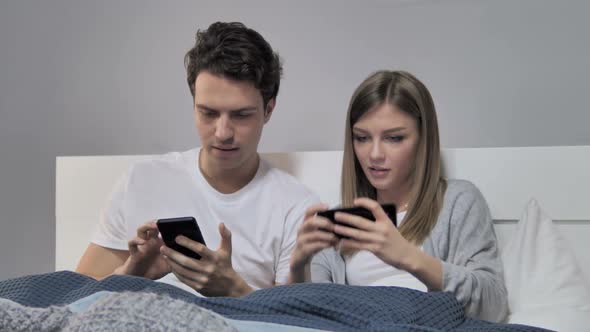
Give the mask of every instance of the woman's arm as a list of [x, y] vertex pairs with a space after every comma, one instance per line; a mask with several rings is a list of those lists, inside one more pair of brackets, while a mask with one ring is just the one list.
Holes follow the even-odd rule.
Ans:
[[328, 206], [321, 204], [317, 204], [307, 209], [304, 220], [298, 231], [295, 247], [291, 255], [290, 262], [290, 268], [288, 280], [289, 284], [305, 282], [311, 280], [310, 262], [315, 255], [322, 250], [336, 245], [338, 240], [332, 231], [333, 225], [330, 221], [322, 217], [317, 216], [317, 212], [327, 210]]
[[[508, 312], [507, 295], [503, 277], [503, 270], [490, 213], [484, 198], [477, 188], [466, 181], [468, 187], [456, 196], [450, 215], [449, 228], [444, 236], [447, 240], [448, 252], [442, 263], [442, 290], [454, 293], [456, 297], [464, 306], [468, 315], [491, 321], [503, 321], [506, 317]], [[443, 241], [443, 234], [437, 234], [441, 239], [435, 239], [433, 234], [433, 241]]]
[[443, 287], [443, 265], [441, 260], [425, 253], [421, 250], [415, 247], [415, 249], [407, 257], [401, 265], [401, 269], [407, 271], [427, 286], [429, 291], [440, 291]]
[[503, 281], [502, 268], [487, 204], [475, 186], [467, 182], [461, 182], [469, 185], [459, 185], [450, 191], [460, 189], [460, 193], [452, 193], [455, 199], [449, 200], [445, 197], [445, 208], [451, 211], [441, 211], [449, 214], [451, 220], [431, 234], [432, 240], [436, 245], [445, 248], [438, 251], [442, 255], [430, 255], [421, 251], [417, 246], [407, 241], [392, 224], [377, 202], [366, 198], [356, 199], [355, 204], [368, 208], [376, 218], [375, 223], [356, 216], [341, 214], [335, 215], [338, 221], [351, 227], [336, 225], [333, 230], [338, 234], [350, 238], [342, 241], [342, 247], [348, 250], [369, 250], [387, 264], [411, 273], [426, 285], [429, 290], [441, 290], [451, 292], [465, 308], [468, 315], [492, 321], [502, 321], [507, 313], [506, 290]]

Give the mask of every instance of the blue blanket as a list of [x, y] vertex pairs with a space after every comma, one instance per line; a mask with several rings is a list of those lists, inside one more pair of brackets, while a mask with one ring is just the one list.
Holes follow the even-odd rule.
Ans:
[[5, 298], [29, 307], [46, 307], [52, 305], [65, 305], [100, 291], [123, 291], [150, 292], [166, 294], [174, 298], [193, 303], [232, 319], [259, 321], [338, 331], [477, 331], [544, 331], [536, 328], [519, 325], [495, 324], [465, 317], [462, 307], [450, 293], [434, 292], [424, 293], [409, 289], [393, 287], [363, 287], [328, 284], [302, 284], [276, 287], [259, 290], [241, 298], [201, 298], [173, 286], [142, 278], [127, 276], [112, 276], [100, 281], [72, 272], [64, 271], [45, 274], [28, 276], [4, 281], [0, 281], [0, 297]]

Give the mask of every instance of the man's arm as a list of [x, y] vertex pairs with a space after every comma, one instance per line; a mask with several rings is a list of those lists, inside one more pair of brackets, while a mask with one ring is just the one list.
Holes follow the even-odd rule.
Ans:
[[88, 247], [80, 260], [76, 269], [76, 272], [92, 277], [96, 279], [101, 279], [113, 274], [115, 270], [123, 265], [129, 256], [129, 251], [125, 250], [118, 250], [104, 247], [91, 243]]
[[164, 245], [163, 241], [159, 237], [156, 222], [152, 221], [144, 224], [137, 229], [137, 236], [128, 241], [128, 251], [103, 247], [93, 243], [90, 244], [80, 261], [76, 270], [78, 272], [92, 277], [98, 279], [104, 278], [114, 274], [139, 276], [155, 280], [161, 278], [171, 272], [169, 265], [160, 253], [160, 248]]

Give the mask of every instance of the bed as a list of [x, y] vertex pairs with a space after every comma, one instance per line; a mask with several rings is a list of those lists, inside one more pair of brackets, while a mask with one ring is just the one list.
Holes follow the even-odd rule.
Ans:
[[[564, 146], [560, 147], [526, 147], [446, 149], [443, 153], [445, 173], [448, 178], [460, 178], [470, 180], [480, 188], [490, 207], [504, 262], [511, 314], [507, 323], [525, 324], [563, 331], [583, 331], [590, 325], [590, 290], [590, 253], [587, 242], [590, 237], [590, 146]], [[56, 271], [75, 269], [78, 260], [87, 246], [105, 199], [117, 178], [134, 162], [151, 157], [146, 155], [127, 156], [65, 156], [56, 158]], [[263, 158], [296, 177], [332, 206], [339, 202], [339, 186], [342, 151], [318, 151], [311, 152], [262, 153]]]

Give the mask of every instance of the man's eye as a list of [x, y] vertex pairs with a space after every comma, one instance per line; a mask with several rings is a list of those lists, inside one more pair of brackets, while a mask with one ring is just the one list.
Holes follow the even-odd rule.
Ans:
[[216, 112], [209, 111], [203, 110], [199, 112], [201, 113], [201, 114], [206, 117], [214, 117], [216, 116]]
[[237, 118], [246, 118], [250, 116], [252, 114], [249, 112], [240, 112], [233, 115]]

